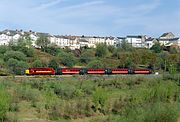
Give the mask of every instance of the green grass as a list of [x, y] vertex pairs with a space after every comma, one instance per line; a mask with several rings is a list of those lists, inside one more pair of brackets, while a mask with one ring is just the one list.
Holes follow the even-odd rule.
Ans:
[[45, 121], [54, 122], [70, 122], [68, 121], [77, 122], [110, 122], [152, 122], [173, 122], [180, 121], [180, 88], [176, 80], [177, 79], [161, 78], [146, 78], [142, 76], [125, 78], [125, 77], [120, 78], [116, 77], [114, 78], [110, 77], [90, 76], [76, 76], [72, 77], [63, 77], [49, 78], [45, 77], [39, 78], [0, 78], [0, 85], [10, 98], [10, 103], [6, 107], [6, 113], [4, 119], [8, 121], [36, 121], [41, 122]]

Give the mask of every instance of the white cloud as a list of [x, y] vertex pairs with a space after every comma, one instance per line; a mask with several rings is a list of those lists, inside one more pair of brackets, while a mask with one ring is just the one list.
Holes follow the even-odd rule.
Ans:
[[32, 8], [35, 10], [41, 10], [46, 9], [50, 7], [54, 6], [62, 2], [68, 1], [66, 0], [53, 0], [50, 2], [44, 3], [37, 6], [38, 7]]
[[[91, 34], [99, 35], [110, 35], [110, 34], [118, 36], [118, 34], [136, 33], [148, 33], [156, 35], [165, 31], [171, 31], [176, 32], [180, 31], [177, 25], [178, 25], [180, 20], [180, 15], [178, 11], [176, 15], [171, 14], [167, 16], [165, 12], [164, 15], [155, 15], [155, 11], [160, 7], [162, 0], [153, 0], [149, 2], [144, 2], [140, 4], [124, 6], [118, 4], [114, 4], [112, 0], [111, 4], [106, 0], [81, 0], [81, 2], [73, 3], [69, 0], [42, 0], [39, 2], [34, 3], [35, 0], [29, 0], [28, 3], [24, 2], [20, 2], [22, 0], [17, 0], [18, 2], [11, 3], [4, 0], [4, 2], [0, 1], [0, 11], [4, 11], [0, 13], [0, 21], [3, 26], [0, 26], [1, 29], [5, 25], [10, 29], [14, 27], [25, 29], [31, 29], [37, 31], [49, 32], [57, 34], [76, 34], [80, 35], [82, 34], [86, 34], [93, 35]], [[6, 14], [3, 14], [5, 10]], [[62, 7], [57, 7], [60, 5]]]

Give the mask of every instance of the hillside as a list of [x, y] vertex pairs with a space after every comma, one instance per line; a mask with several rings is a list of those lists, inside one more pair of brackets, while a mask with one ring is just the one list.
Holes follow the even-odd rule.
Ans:
[[178, 80], [176, 79], [168, 80], [171, 78], [169, 77], [160, 78], [162, 77], [153, 78], [151, 77], [137, 76], [119, 77], [116, 78], [104, 76], [99, 77], [97, 76], [90, 77], [84, 76], [76, 76], [74, 77], [38, 78], [1, 78], [0, 81], [0, 108], [1, 106], [0, 113], [5, 113], [0, 115], [0, 119], [10, 122], [17, 121], [28, 122], [32, 122], [36, 121], [41, 122], [63, 122], [61, 121], [68, 122], [70, 121], [75, 122], [175, 122], [180, 121], [180, 95], [179, 93], [180, 89]]

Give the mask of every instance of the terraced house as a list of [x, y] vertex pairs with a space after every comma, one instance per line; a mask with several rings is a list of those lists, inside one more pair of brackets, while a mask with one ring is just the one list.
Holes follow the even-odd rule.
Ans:
[[43, 33], [30, 31], [16, 30], [5, 30], [1, 32], [0, 33], [0, 45], [7, 45], [11, 42], [16, 43], [20, 37], [27, 35], [31, 38], [32, 42], [32, 46], [37, 47], [36, 42], [37, 39], [42, 35], [46, 36], [50, 41], [52, 45], [55, 45], [61, 48], [67, 48], [67, 47], [73, 50], [82, 48], [83, 47], [95, 48], [97, 44], [102, 43], [109, 45], [113, 45], [113, 46], [117, 47], [121, 46], [122, 42], [125, 41], [130, 45], [131, 45], [136, 48], [150, 48], [157, 42], [158, 42], [162, 45], [166, 46], [177, 45], [179, 48], [180, 46], [180, 38], [175, 37], [175, 35], [171, 32], [166, 33], [162, 34], [159, 38], [155, 38], [149, 37], [145, 35], [129, 35], [125, 37], [111, 37], [113, 36], [108, 37], [90, 36], [74, 36], [68, 35], [70, 36], [56, 35], [52, 35], [48, 33]]

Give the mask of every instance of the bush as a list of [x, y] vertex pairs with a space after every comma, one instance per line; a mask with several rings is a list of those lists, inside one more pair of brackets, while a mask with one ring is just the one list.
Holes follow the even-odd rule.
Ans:
[[26, 59], [26, 58], [25, 54], [19, 51], [7, 51], [4, 55], [4, 61], [7, 61], [12, 58], [16, 59], [20, 61], [25, 61]]
[[51, 120], [59, 120], [63, 118], [67, 120], [72, 119], [70, 120], [75, 119], [89, 117], [93, 115], [94, 113], [91, 108], [92, 104], [93, 103], [89, 100], [84, 100], [68, 101], [62, 101], [58, 100], [60, 101], [56, 101], [56, 103], [54, 103], [50, 110], [50, 114], [49, 115]]
[[106, 91], [100, 88], [97, 88], [95, 92], [93, 94], [93, 101], [95, 104], [95, 111], [99, 110], [100, 112], [104, 112], [103, 108], [104, 108], [106, 100], [107, 100], [107, 95]]
[[54, 59], [50, 61], [48, 66], [52, 68], [56, 71], [58, 71], [56, 70], [60, 67], [59, 66], [58, 62]]
[[112, 55], [115, 51], [115, 46], [113, 45], [109, 45], [108, 47], [108, 51], [112, 53]]
[[60, 60], [61, 58], [61, 63], [66, 66], [71, 67], [73, 67], [76, 63], [77, 62], [76, 59], [73, 54], [69, 53], [61, 53], [60, 55], [59, 53]]
[[42, 60], [36, 60], [31, 64], [33, 68], [34, 67], [42, 67], [43, 65], [41, 61]]
[[55, 56], [62, 52], [62, 50], [63, 49], [52, 46], [49, 46], [51, 47], [46, 47], [45, 51], [50, 54], [54, 56]]
[[17, 86], [16, 91], [18, 95], [18, 98], [22, 100], [32, 101], [30, 102], [34, 103], [32, 102], [36, 102], [40, 101], [41, 97], [40, 91], [36, 89], [33, 89], [29, 86], [25, 86], [27, 85], [19, 87], [18, 88]]
[[25, 74], [25, 68], [26, 70], [29, 66], [26, 62], [22, 61], [18, 61], [17, 59], [14, 59], [12, 58], [8, 60], [7, 64], [12, 72], [18, 75], [22, 75]]
[[10, 48], [8, 46], [2, 45], [0, 47], [0, 54], [4, 54], [5, 52], [10, 50]]
[[155, 43], [150, 49], [154, 51], [156, 53], [160, 53], [163, 49], [161, 45], [159, 44], [161, 43]]
[[56, 84], [54, 87], [54, 93], [62, 98], [68, 99], [72, 99], [74, 96], [75, 88], [72, 86], [60, 84]]
[[34, 55], [34, 49], [33, 48], [21, 47], [20, 47], [19, 51], [23, 52], [27, 57], [33, 57]]
[[89, 68], [103, 68], [104, 67], [103, 63], [99, 60], [94, 60], [90, 62], [89, 62], [87, 66]]
[[90, 50], [86, 50], [88, 51], [84, 51], [81, 56], [80, 59], [81, 63], [89, 63], [95, 56], [94, 51]]
[[103, 44], [97, 44], [96, 49], [96, 56], [99, 57], [105, 57], [107, 55], [108, 51], [107, 45], [102, 43]]
[[161, 103], [157, 103], [148, 109], [146, 109], [147, 111], [144, 118], [144, 122], [177, 122], [178, 118], [177, 110], [174, 106], [170, 105], [168, 105]]
[[8, 112], [10, 105], [10, 96], [1, 85], [0, 87], [0, 121], [3, 121], [6, 115], [6, 112]]

